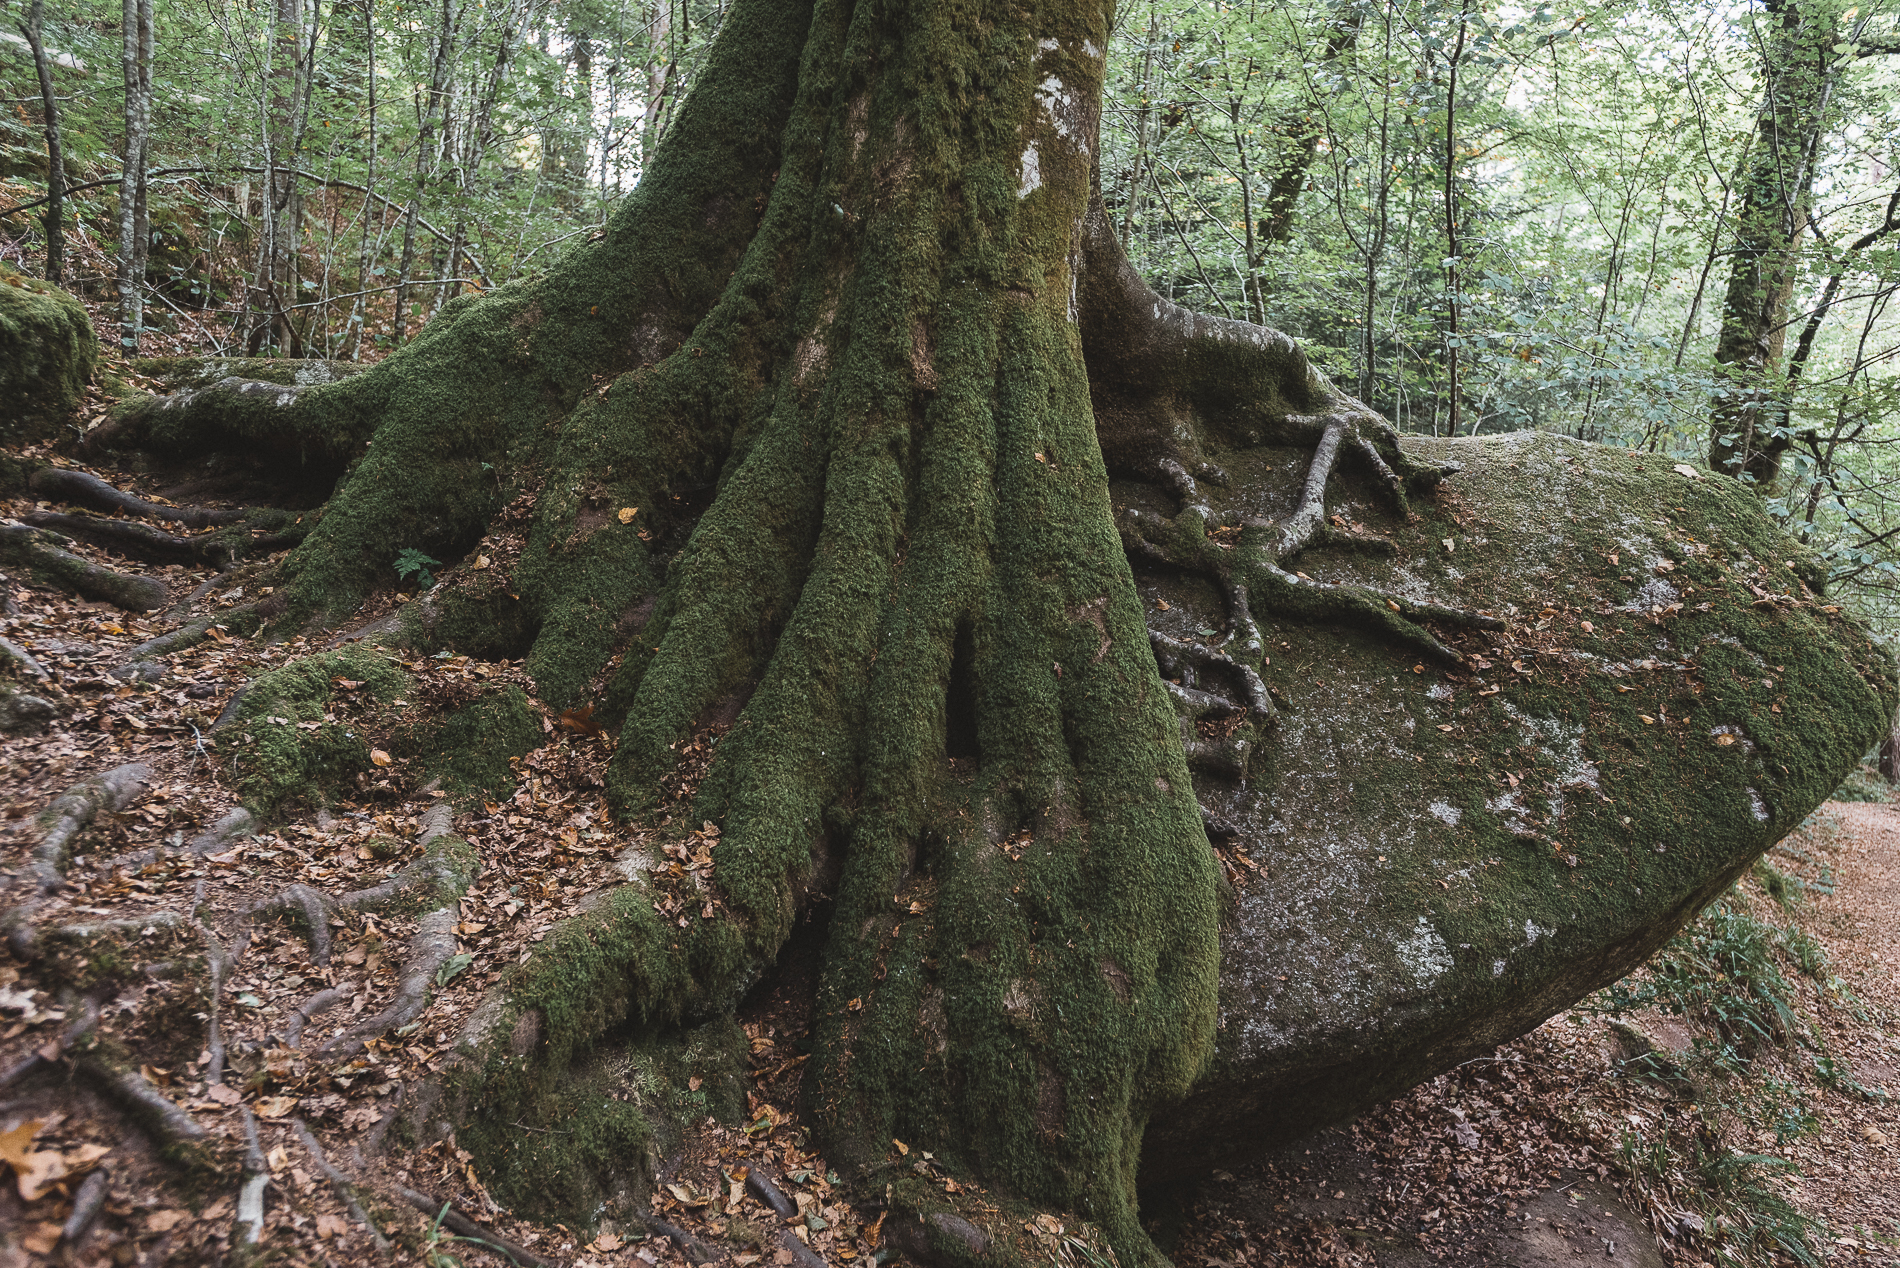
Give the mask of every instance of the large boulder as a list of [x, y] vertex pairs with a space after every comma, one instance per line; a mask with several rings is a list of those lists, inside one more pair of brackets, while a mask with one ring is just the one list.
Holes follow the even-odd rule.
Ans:
[[0, 263], [0, 444], [26, 443], [50, 437], [74, 417], [98, 359], [99, 345], [85, 309], [72, 295], [46, 282], [24, 276]]
[[[1505, 632], [1451, 636], [1473, 659], [1457, 671], [1359, 631], [1261, 617], [1271, 662], [1263, 676], [1284, 702], [1277, 721], [1260, 730], [1245, 778], [1197, 773], [1202, 802], [1239, 831], [1227, 850], [1243, 876], [1224, 935], [1218, 1057], [1193, 1096], [1150, 1123], [1143, 1171], [1152, 1180], [1205, 1167], [1350, 1115], [1522, 1032], [1634, 968], [1822, 801], [1888, 725], [1896, 700], [1895, 668], [1861, 623], [1821, 594], [1822, 568], [1775, 527], [1745, 487], [1660, 458], [1525, 432], [1496, 438], [1406, 442], [1421, 457], [1463, 466], [1408, 522], [1369, 486], [1342, 480], [1331, 514], [1391, 534], [1396, 555], [1315, 550], [1298, 565], [1313, 577], [1504, 616]], [[1304, 478], [1304, 452], [1259, 450], [1220, 456], [1232, 484], [1215, 502], [1284, 515]], [[1185, 639], [1222, 626], [1225, 611], [1211, 586], [1158, 574], [1138, 578], [1155, 627]], [[1117, 484], [1115, 503], [1172, 513], [1163, 493]]]

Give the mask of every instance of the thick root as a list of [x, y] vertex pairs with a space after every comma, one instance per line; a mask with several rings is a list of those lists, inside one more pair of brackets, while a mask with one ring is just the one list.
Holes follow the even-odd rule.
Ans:
[[0, 521], [0, 561], [24, 568], [44, 581], [89, 599], [107, 602], [130, 612], [148, 612], [165, 606], [169, 592], [164, 584], [155, 578], [122, 574], [61, 549], [59, 542], [67, 540], [57, 534], [13, 521]]
[[40, 838], [32, 853], [32, 872], [41, 896], [61, 887], [73, 840], [101, 813], [118, 813], [143, 794], [152, 769], [145, 763], [130, 763], [75, 784], [38, 817]]
[[242, 510], [171, 506], [154, 503], [119, 490], [91, 473], [70, 468], [42, 467], [29, 479], [29, 488], [37, 497], [135, 517], [177, 523], [188, 529], [202, 529], [241, 521], [247, 513]]
[[366, 1229], [380, 1254], [387, 1255], [391, 1248], [390, 1243], [363, 1206], [355, 1186], [328, 1158], [313, 1134], [301, 1119], [293, 1119], [291, 1126], [319, 1171], [330, 1183], [334, 1191], [356, 1221]]
[[439, 1219], [441, 1224], [457, 1236], [498, 1252], [524, 1268], [558, 1268], [555, 1264], [514, 1243], [487, 1230], [454, 1208], [452, 1203], [438, 1201], [416, 1190], [397, 1185], [394, 1190], [405, 1202], [432, 1219]]

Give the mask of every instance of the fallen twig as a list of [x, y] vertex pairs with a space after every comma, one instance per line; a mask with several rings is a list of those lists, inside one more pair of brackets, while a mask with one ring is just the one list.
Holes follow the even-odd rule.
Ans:
[[488, 1231], [455, 1209], [451, 1203], [438, 1201], [421, 1192], [398, 1185], [394, 1190], [406, 1202], [432, 1219], [439, 1218], [442, 1224], [459, 1237], [485, 1244], [507, 1255], [517, 1263], [535, 1268], [558, 1268], [556, 1262], [545, 1259], [508, 1240]]

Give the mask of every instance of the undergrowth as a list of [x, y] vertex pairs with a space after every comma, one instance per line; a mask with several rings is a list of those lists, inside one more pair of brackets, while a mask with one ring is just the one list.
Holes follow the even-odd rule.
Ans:
[[1822, 1086], [1873, 1099], [1885, 1096], [1856, 1083], [1846, 1062], [1836, 1059], [1807, 1005], [1862, 1011], [1858, 1000], [1831, 971], [1824, 946], [1789, 919], [1813, 892], [1833, 892], [1833, 870], [1806, 845], [1827, 839], [1835, 826], [1819, 811], [1776, 852], [1792, 866], [1788, 872], [1765, 859], [1662, 949], [1642, 970], [1597, 994], [1586, 1011], [1621, 1020], [1650, 1010], [1683, 1018], [1696, 1034], [1687, 1052], [1665, 1052], [1629, 1026], [1618, 1028], [1636, 1048], [1620, 1066], [1623, 1076], [1648, 1082], [1667, 1099], [1691, 1102], [1676, 1128], [1633, 1125], [1622, 1133], [1621, 1163], [1636, 1183], [1679, 1211], [1674, 1236], [1693, 1238], [1716, 1263], [1742, 1268], [1778, 1263], [1820, 1264], [1826, 1228], [1791, 1204], [1781, 1181], [1798, 1170], [1788, 1159], [1730, 1143], [1751, 1140], [1776, 1150], [1815, 1132], [1820, 1124], [1812, 1092]]

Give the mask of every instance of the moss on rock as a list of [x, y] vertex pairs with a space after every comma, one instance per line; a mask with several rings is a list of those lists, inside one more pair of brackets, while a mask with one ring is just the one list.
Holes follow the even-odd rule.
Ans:
[[84, 307], [71, 295], [49, 283], [24, 276], [0, 262], [0, 443], [24, 444], [56, 435], [63, 426], [72, 423], [98, 358], [99, 344]]

